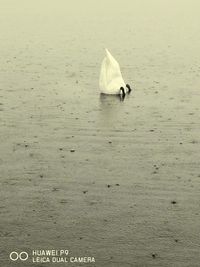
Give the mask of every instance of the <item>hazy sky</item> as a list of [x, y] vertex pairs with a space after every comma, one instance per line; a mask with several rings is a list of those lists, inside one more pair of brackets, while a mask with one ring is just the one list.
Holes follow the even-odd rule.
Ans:
[[[95, 1], [93, 0], [28, 0], [0, 0], [0, 30], [1, 34], [0, 51], [1, 56], [5, 55], [9, 47], [16, 46], [22, 47], [26, 44], [42, 43], [48, 46], [50, 43], [54, 48], [63, 45], [68, 52], [73, 56], [72, 49], [76, 46], [76, 57], [80, 58], [79, 51], [82, 46], [86, 49], [95, 50], [95, 53], [102, 53], [102, 48], [107, 47], [117, 53], [133, 48], [137, 51], [133, 56], [134, 61], [137, 61], [137, 54], [141, 61], [143, 57], [147, 57], [150, 49], [155, 59], [159, 56], [159, 51], [165, 50], [168, 45], [173, 50], [167, 55], [179, 56], [184, 56], [184, 62], [199, 57], [200, 37], [200, 18], [199, 14], [200, 6], [200, 1], [195, 0], [108, 0]], [[37, 48], [32, 45], [32, 50]]]

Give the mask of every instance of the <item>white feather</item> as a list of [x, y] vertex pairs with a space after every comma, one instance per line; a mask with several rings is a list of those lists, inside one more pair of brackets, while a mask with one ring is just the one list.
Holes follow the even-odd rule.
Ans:
[[120, 94], [120, 88], [123, 87], [126, 93], [127, 90], [126, 85], [123, 79], [121, 72], [120, 67], [118, 63], [106, 48], [106, 56], [103, 60], [101, 67], [99, 83], [99, 85], [101, 93], [108, 94]]

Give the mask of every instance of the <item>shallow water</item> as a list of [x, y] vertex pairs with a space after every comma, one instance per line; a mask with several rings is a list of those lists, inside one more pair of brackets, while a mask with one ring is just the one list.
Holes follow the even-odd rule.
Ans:
[[[199, 195], [200, 183], [199, 152], [200, 56], [199, 1], [167, 1], [151, 0], [98, 1], [28, 1], [0, 0], [0, 115], [1, 133], [0, 140], [1, 196], [0, 214], [1, 212], [0, 228], [2, 259], [3, 266], [11, 266], [8, 256], [11, 250], [24, 250], [29, 252], [33, 249], [63, 248], [70, 249], [70, 256], [96, 256], [95, 266], [166, 266], [198, 266], [200, 258], [199, 253]], [[134, 91], [122, 101], [116, 96], [99, 95], [98, 82], [101, 61], [104, 56], [106, 46], [120, 63], [125, 81], [133, 86]], [[25, 266], [33, 266], [29, 260]]]

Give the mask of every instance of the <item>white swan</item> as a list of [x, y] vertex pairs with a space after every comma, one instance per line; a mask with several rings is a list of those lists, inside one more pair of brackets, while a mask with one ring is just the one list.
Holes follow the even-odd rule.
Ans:
[[99, 83], [99, 85], [101, 93], [106, 94], [119, 94], [123, 96], [124, 97], [126, 93], [130, 93], [131, 89], [129, 85], [124, 82], [121, 72], [120, 67], [118, 63], [107, 49], [105, 49], [106, 53], [106, 57], [103, 60], [101, 67]]

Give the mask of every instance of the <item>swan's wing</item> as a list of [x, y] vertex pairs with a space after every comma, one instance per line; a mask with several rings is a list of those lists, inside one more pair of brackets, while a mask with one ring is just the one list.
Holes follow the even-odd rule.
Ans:
[[116, 79], [122, 78], [122, 76], [119, 64], [107, 49], [106, 50], [106, 71], [107, 83], [109, 83]]
[[106, 55], [108, 63], [110, 66], [111, 67], [117, 72], [121, 74], [121, 72], [119, 64], [116, 59], [112, 56], [110, 52], [106, 49]]
[[118, 93], [118, 91], [121, 86], [124, 87], [125, 85], [124, 81], [123, 80], [119, 64], [118, 63], [106, 48], [106, 56], [103, 61], [101, 67], [99, 82], [99, 85], [101, 92], [106, 93]]

